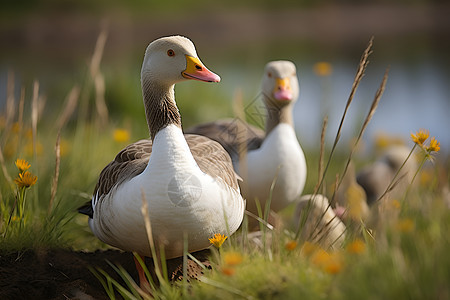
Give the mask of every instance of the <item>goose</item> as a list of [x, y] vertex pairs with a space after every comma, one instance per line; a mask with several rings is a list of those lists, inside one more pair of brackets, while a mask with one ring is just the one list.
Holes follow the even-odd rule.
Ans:
[[[386, 149], [376, 160], [373, 164], [364, 167], [357, 175], [356, 179], [358, 184], [365, 190], [367, 197], [367, 201], [369, 205], [374, 205], [377, 200], [381, 197], [388, 187], [397, 172], [408, 157], [410, 153], [410, 149], [403, 145], [394, 145]], [[387, 194], [383, 198], [387, 197], [394, 199], [403, 196], [417, 169], [417, 163], [414, 157], [410, 157], [404, 165], [397, 176], [396, 180], [399, 180]]]
[[[256, 201], [258, 201], [263, 209], [270, 197], [270, 210], [277, 212], [286, 207], [302, 194], [307, 174], [305, 157], [293, 127], [293, 107], [299, 95], [299, 84], [294, 63], [290, 61], [281, 60], [268, 62], [265, 67], [262, 83], [262, 96], [266, 111], [265, 133], [252, 125], [244, 124], [247, 129], [243, 140], [247, 149], [245, 166], [241, 166], [239, 159], [241, 146], [240, 141], [242, 133], [241, 126], [242, 120], [222, 120], [198, 125], [185, 132], [203, 135], [215, 140], [222, 144], [232, 157], [235, 170], [244, 179], [240, 182], [242, 194], [247, 201], [247, 210], [254, 214], [258, 214]], [[272, 192], [271, 187], [273, 182], [275, 182]]]
[[294, 224], [300, 232], [301, 239], [310, 241], [314, 243], [319, 244], [325, 248], [338, 249], [345, 243], [346, 227], [339, 217], [335, 213], [331, 207], [327, 198], [324, 195], [318, 194], [316, 195], [303, 195], [296, 202], [296, 206], [293, 218]]
[[[184, 243], [187, 238], [188, 253], [210, 247], [209, 239], [216, 234], [230, 235], [235, 232], [242, 222], [245, 206], [245, 202], [240, 193], [237, 176], [233, 169], [231, 158], [220, 144], [206, 137], [197, 135], [184, 135], [181, 126], [181, 117], [175, 102], [174, 87], [176, 83], [188, 80], [195, 80], [207, 82], [220, 82], [220, 77], [206, 68], [198, 58], [194, 44], [187, 37], [177, 36], [161, 37], [150, 43], [146, 49], [141, 71], [141, 83], [146, 117], [151, 138], [138, 141], [124, 148], [101, 172], [91, 201], [78, 210], [89, 216], [89, 225], [93, 233], [103, 242], [126, 251], [134, 252], [141, 256], [152, 256], [147, 235], [144, 218], [141, 209], [144, 199], [147, 203], [149, 217], [156, 249], [163, 248], [166, 259], [182, 256]], [[142, 267], [136, 262], [141, 284], [146, 282]]]

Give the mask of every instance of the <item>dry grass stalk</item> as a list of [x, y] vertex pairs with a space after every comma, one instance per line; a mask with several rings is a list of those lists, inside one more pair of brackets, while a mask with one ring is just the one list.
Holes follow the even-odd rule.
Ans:
[[11, 71], [8, 72], [7, 86], [7, 90], [6, 109], [6, 123], [4, 127], [9, 128], [13, 122], [14, 116], [15, 118], [15, 103], [14, 88], [15, 90], [14, 73]]
[[141, 213], [144, 218], [144, 221], [147, 234], [147, 237], [150, 247], [155, 268], [155, 272], [157, 276], [159, 279], [163, 278], [162, 274], [162, 270], [160, 265], [159, 262], [160, 261], [159, 256], [156, 249], [153, 236], [150, 219], [148, 208], [148, 204], [144, 194], [143, 189], [141, 192], [142, 196], [142, 200]]
[[319, 185], [319, 183], [323, 175], [323, 160], [325, 145], [325, 135], [328, 123], [328, 116], [325, 116], [323, 121], [321, 135], [320, 146], [320, 150], [318, 168], [318, 182], [314, 190], [314, 194], [318, 193]]
[[344, 111], [338, 130], [334, 144], [335, 143], [336, 145], [340, 138], [344, 120], [350, 106], [352, 102], [357, 89], [365, 73], [365, 71], [369, 62], [368, 59], [369, 55], [372, 53], [373, 37], [370, 40], [368, 45], [361, 58], [355, 78], [353, 82], [352, 89], [345, 107]]
[[7, 170], [3, 154], [3, 150], [0, 144], [0, 162], [3, 173], [5, 178], [11, 187], [14, 186], [13, 180], [12, 179]]
[[108, 120], [108, 111], [104, 97], [105, 93], [105, 85], [104, 78], [100, 71], [100, 65], [104, 50], [107, 38], [107, 31], [104, 27], [98, 37], [95, 48], [94, 53], [91, 60], [90, 67], [90, 71], [92, 79], [93, 79], [96, 92], [96, 96], [95, 101], [97, 112], [99, 116], [100, 124], [103, 126], [107, 124]]
[[[245, 123], [245, 115], [243, 99], [242, 90], [236, 88], [233, 98], [232, 104], [234, 116], [238, 119], [234, 120], [237, 122], [237, 132], [236, 134], [238, 149], [237, 149], [239, 157], [239, 165], [240, 173], [243, 178], [248, 178], [247, 152], [247, 143], [248, 129]], [[241, 187], [244, 195], [248, 190], [247, 182], [243, 181]]]
[[354, 152], [358, 145], [365, 131], [375, 112], [381, 98], [383, 94], [387, 80], [389, 71], [389, 68], [386, 70], [381, 83], [375, 95], [374, 99], [372, 103], [369, 111], [365, 119], [357, 138], [354, 144], [350, 150], [349, 156], [346, 163], [343, 173], [332, 196], [331, 203], [334, 199], [336, 194], [337, 189], [339, 188], [351, 162]]
[[[18, 120], [18, 122], [19, 134], [17, 135], [21, 136], [23, 129], [23, 115], [24, 111], [25, 93], [25, 88], [23, 87], [22, 86], [21, 91], [19, 103]], [[22, 140], [19, 140], [19, 144], [21, 141]], [[20, 150], [20, 145], [19, 148]]]
[[3, 133], [1, 143], [2, 141], [2, 144], [7, 141], [11, 132], [11, 127], [12, 129], [13, 122], [15, 115], [15, 105], [14, 86], [15, 88], [14, 79], [14, 73], [11, 71], [8, 72], [7, 85], [7, 92], [5, 118], [5, 127]]
[[55, 147], [55, 168], [54, 175], [52, 180], [51, 193], [50, 201], [49, 202], [48, 213], [50, 213], [53, 206], [54, 198], [55, 200], [58, 185], [59, 177], [61, 156], [60, 151], [60, 145], [61, 131], [76, 108], [79, 97], [80, 90], [78, 86], [74, 86], [70, 92], [67, 98], [65, 107], [63, 112], [57, 122], [57, 126], [58, 130], [57, 135]]
[[335, 139], [331, 150], [329, 156], [327, 163], [323, 172], [322, 178], [320, 179], [317, 190], [319, 190], [321, 185], [322, 185], [327, 171], [329, 167], [330, 163], [338, 142], [340, 138], [343, 125], [347, 112], [352, 102], [357, 89], [363, 77], [368, 64], [369, 63], [368, 58], [372, 52], [373, 40], [373, 36], [369, 42], [367, 47], [364, 52], [362, 56], [353, 82], [351, 91], [345, 107]]
[[58, 131], [61, 131], [67, 122], [77, 106], [78, 101], [80, 93], [80, 89], [78, 86], [74, 86], [69, 93], [66, 99], [66, 103], [63, 111], [56, 123]]
[[36, 154], [37, 132], [38, 115], [38, 111], [39, 89], [39, 83], [36, 79], [33, 84], [32, 105], [32, 111], [31, 115], [32, 123], [32, 138], [33, 152], [35, 156]]
[[[368, 58], [372, 52], [373, 40], [372, 36], [360, 60], [356, 74], [353, 82], [351, 91], [344, 110], [338, 129], [332, 148], [329, 155], [327, 163], [324, 170], [321, 178], [315, 190], [314, 197], [318, 191], [323, 184], [325, 177], [338, 142], [340, 139], [344, 121], [357, 89], [365, 73], [365, 71], [369, 62]], [[387, 78], [387, 72], [386, 72], [381, 85], [376, 95], [370, 111], [368, 117], [372, 117], [377, 105], [380, 98], [384, 90], [385, 85]], [[329, 203], [329, 208], [334, 200], [336, 192], [339, 186], [337, 186]], [[315, 231], [320, 224], [321, 220], [325, 215], [325, 211], [317, 221]], [[345, 172], [348, 167], [349, 162], [348, 162], [345, 169], [344, 173], [341, 177], [341, 181], [344, 176]], [[363, 126], [364, 130], [368, 123], [366, 117], [366, 121]], [[362, 136], [362, 132], [360, 132], [360, 136]], [[313, 201], [316, 199], [313, 197]], [[348, 158], [351, 159], [351, 156]], [[339, 183], [340, 186], [340, 180]]]

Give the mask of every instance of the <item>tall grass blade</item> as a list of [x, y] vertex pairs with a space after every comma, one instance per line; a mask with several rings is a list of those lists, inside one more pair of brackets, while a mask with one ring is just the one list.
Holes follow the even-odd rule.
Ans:
[[76, 107], [78, 100], [79, 94], [79, 90], [78, 86], [74, 86], [70, 92], [67, 98], [65, 107], [60, 117], [57, 122], [57, 136], [55, 146], [55, 166], [54, 175], [52, 180], [51, 191], [51, 195], [48, 208], [48, 214], [52, 210], [54, 199], [55, 199], [57, 190], [59, 177], [61, 157], [60, 148], [60, 144], [61, 132], [63, 128], [74, 111]]
[[314, 191], [314, 195], [318, 193], [319, 186], [319, 183], [323, 175], [323, 159], [325, 147], [325, 136], [328, 123], [328, 116], [325, 116], [323, 120], [322, 128], [321, 132], [320, 149], [319, 157], [318, 172], [318, 182], [315, 187]]
[[353, 82], [351, 91], [344, 110], [333, 145], [330, 152], [327, 163], [323, 172], [323, 176], [319, 182], [317, 191], [322, 185], [327, 171], [331, 162], [332, 157], [335, 151], [337, 144], [340, 139], [341, 133], [343, 126], [344, 121], [348, 110], [352, 102], [357, 89], [365, 73], [365, 71], [369, 62], [368, 59], [369, 56], [372, 52], [373, 40], [373, 36], [369, 42], [367, 47], [364, 52], [360, 60], [356, 74]]
[[106, 278], [107, 278], [107, 283], [105, 280], [93, 267], [89, 266], [88, 267], [88, 268], [91, 272], [99, 281], [103, 287], [109, 298], [109, 299], [114, 300], [116, 299], [114, 291], [114, 289], [111, 284], [110, 278], [109, 274]]
[[386, 70], [381, 83], [377, 91], [368, 113], [360, 130], [356, 140], [351, 149], [344, 169], [339, 181], [338, 182], [330, 202], [333, 202], [337, 191], [342, 183], [343, 179], [344, 179], [347, 172], [349, 166], [353, 157], [354, 152], [358, 145], [366, 129], [374, 114], [385, 89], [389, 71], [389, 68]]

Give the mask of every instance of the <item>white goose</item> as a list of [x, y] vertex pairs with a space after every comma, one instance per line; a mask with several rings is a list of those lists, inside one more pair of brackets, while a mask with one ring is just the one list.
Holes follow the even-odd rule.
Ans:
[[[293, 118], [292, 109], [299, 95], [299, 85], [294, 64], [289, 61], [273, 61], [266, 64], [262, 84], [262, 94], [267, 113], [265, 134], [253, 126], [247, 125], [247, 137], [244, 141], [247, 145], [247, 170], [240, 170], [239, 158], [240, 140], [239, 134], [243, 132], [238, 128], [239, 122], [235, 120], [225, 120], [203, 124], [190, 129], [186, 132], [204, 135], [221, 143], [232, 156], [235, 169], [242, 178], [241, 189], [243, 195], [247, 200], [247, 210], [257, 215], [256, 198], [263, 208], [271, 195], [271, 211], [281, 210], [301, 195], [305, 184], [306, 176], [306, 166], [305, 157], [297, 139], [293, 126]], [[275, 185], [271, 194], [270, 188], [275, 179]]]
[[191, 41], [181, 36], [172, 36], [158, 39], [149, 44], [146, 50], [141, 72], [141, 82], [147, 121], [152, 140], [148, 139], [139, 141], [124, 148], [111, 163], [106, 166], [101, 173], [91, 202], [81, 208], [79, 212], [90, 215], [89, 224], [94, 234], [103, 242], [127, 251], [134, 251], [143, 256], [152, 256], [141, 211], [143, 196], [148, 204], [148, 210], [153, 236], [157, 249], [164, 244], [165, 258], [180, 257], [183, 253], [183, 234], [187, 232], [188, 252], [207, 248], [210, 244], [208, 239], [218, 233], [230, 235], [235, 232], [242, 222], [245, 203], [241, 195], [230, 157], [220, 144], [205, 137], [196, 135], [182, 135], [181, 120], [174, 96], [174, 84], [189, 79], [210, 82], [220, 82], [220, 77], [207, 69], [201, 62]]

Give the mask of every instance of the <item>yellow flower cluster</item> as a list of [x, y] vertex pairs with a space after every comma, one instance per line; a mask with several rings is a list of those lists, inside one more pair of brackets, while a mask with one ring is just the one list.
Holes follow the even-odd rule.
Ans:
[[35, 184], [37, 180], [37, 176], [35, 176], [31, 173], [27, 171], [26, 172], [20, 173], [19, 173], [18, 177], [14, 180], [19, 189], [26, 188], [30, 187]]
[[19, 189], [28, 188], [34, 185], [37, 181], [37, 176], [34, 176], [31, 172], [27, 171], [30, 167], [31, 166], [26, 160], [22, 159], [18, 159], [14, 162], [19, 171], [18, 178], [17, 176], [14, 180]]
[[224, 264], [221, 269], [223, 274], [230, 276], [234, 275], [236, 270], [235, 271], [235, 266], [236, 266], [242, 263], [243, 259], [242, 255], [240, 253], [236, 252], [229, 252], [224, 254]]
[[429, 153], [434, 152], [438, 152], [440, 149], [440, 142], [437, 141], [435, 137], [432, 137], [428, 146], [427, 147], [424, 143], [429, 137], [429, 131], [427, 130], [422, 129], [415, 133], [415, 134], [411, 133], [411, 137], [412, 141]]
[[302, 253], [309, 258], [312, 263], [320, 268], [324, 271], [330, 274], [336, 274], [340, 272], [344, 266], [342, 256], [340, 252], [328, 252], [321, 248], [319, 245], [308, 242], [305, 242], [302, 247]]
[[16, 167], [18, 168], [21, 173], [22, 173], [30, 168], [31, 165], [25, 160], [23, 159], [17, 159], [15, 162]]
[[216, 248], [220, 248], [224, 242], [227, 238], [228, 237], [219, 233], [216, 233], [213, 238], [209, 238], [210, 243], [216, 247]]

